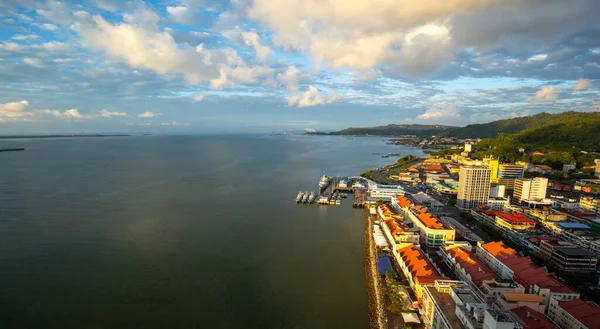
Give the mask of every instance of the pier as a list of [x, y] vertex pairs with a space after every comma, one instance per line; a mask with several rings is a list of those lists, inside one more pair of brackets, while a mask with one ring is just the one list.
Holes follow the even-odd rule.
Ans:
[[319, 195], [317, 198], [316, 203], [326, 205], [340, 205], [341, 201], [342, 193], [353, 194], [352, 201], [352, 207], [365, 207], [368, 203], [367, 195], [368, 187], [375, 183], [365, 178], [359, 176], [351, 177], [344, 177], [336, 176], [330, 178], [328, 184], [324, 189], [319, 191]]
[[4, 149], [0, 149], [0, 152], [4, 152], [19, 151], [23, 151], [26, 149], [22, 148], [8, 148]]

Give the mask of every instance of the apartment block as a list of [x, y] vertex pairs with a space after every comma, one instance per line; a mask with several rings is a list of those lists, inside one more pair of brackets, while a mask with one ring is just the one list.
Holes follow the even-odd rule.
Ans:
[[535, 201], [543, 200], [546, 196], [548, 182], [548, 178], [542, 177], [536, 177], [532, 179], [526, 179], [524, 178], [515, 180], [514, 191], [513, 198], [518, 200], [520, 202], [524, 200], [528, 200]]
[[547, 316], [563, 329], [600, 329], [600, 306], [590, 303], [588, 303], [580, 299], [576, 299], [569, 301], [561, 301], [553, 299], [550, 302], [548, 309]]
[[490, 195], [491, 177], [491, 169], [486, 166], [463, 166], [460, 168], [459, 179], [459, 190], [457, 196], [457, 206], [464, 209], [471, 209], [478, 206], [487, 204]]
[[595, 253], [577, 246], [571, 243], [567, 243], [563, 241], [558, 241], [542, 240], [540, 243], [540, 254], [547, 260], [559, 268], [560, 270], [568, 272], [584, 272], [591, 273], [596, 271], [598, 263], [598, 261]]

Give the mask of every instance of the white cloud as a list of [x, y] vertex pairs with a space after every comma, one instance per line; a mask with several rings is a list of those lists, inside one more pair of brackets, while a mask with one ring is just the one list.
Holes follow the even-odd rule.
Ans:
[[26, 64], [33, 66], [42, 66], [42, 62], [40, 59], [36, 58], [24, 58], [23, 61]]
[[590, 80], [588, 79], [579, 79], [575, 86], [572, 88], [576, 91], [584, 90], [589, 88], [590, 82]]
[[297, 94], [287, 99], [289, 107], [295, 105], [298, 107], [304, 107], [320, 105], [327, 104], [331, 103], [337, 100], [337, 95], [326, 95], [321, 93], [317, 88], [313, 86], [309, 86], [309, 88], [306, 92]]
[[198, 93], [193, 96], [192, 95], [192, 100], [195, 102], [201, 102], [204, 98], [206, 96], [202, 95], [204, 94]]
[[532, 61], [545, 61], [548, 57], [548, 55], [546, 54], [539, 54], [532, 56], [527, 60]]
[[300, 72], [294, 65], [290, 65], [284, 72], [277, 75], [277, 79], [286, 86], [287, 90], [294, 92], [298, 91], [298, 75]]
[[535, 102], [552, 102], [556, 101], [557, 98], [556, 89], [552, 87], [545, 87], [537, 91], [535, 96], [532, 101]]
[[445, 120], [452, 118], [461, 118], [457, 111], [456, 107], [452, 106], [447, 107], [434, 107], [429, 109], [424, 113], [421, 114], [416, 117], [417, 120], [432, 121], [436, 121], [436, 123], [441, 124]]
[[158, 113], [157, 113], [146, 111], [148, 112], [145, 112], [138, 114], [138, 117], [143, 118], [151, 118], [156, 117], [162, 114]]
[[114, 117], [112, 116], [121, 117], [127, 117], [128, 115], [128, 114], [124, 112], [110, 111], [106, 110], [102, 110], [100, 111], [99, 112], [99, 116], [102, 117]]
[[13, 121], [29, 121], [35, 118], [35, 114], [29, 107], [29, 103], [26, 99], [21, 101], [4, 103], [5, 104], [0, 104], [0, 123], [4, 122]]
[[186, 127], [190, 126], [190, 123], [186, 122], [163, 122], [159, 125], [164, 126], [181, 126]]
[[34, 40], [39, 38], [39, 36], [34, 34], [29, 34], [27, 35], [13, 35], [11, 38], [11, 39], [19, 41]]
[[242, 32], [242, 38], [245, 44], [253, 47], [255, 51], [257, 56], [261, 62], [265, 62], [273, 53], [273, 50], [268, 46], [262, 45], [259, 40], [259, 37], [257, 33], [252, 31], [253, 32]]
[[44, 24], [38, 24], [37, 26], [45, 30], [50, 31], [54, 31], [58, 29], [57, 25], [46, 23]]
[[184, 6], [169, 6], [165, 9], [167, 10], [168, 17], [175, 22], [184, 24], [189, 23], [192, 17], [191, 13], [188, 7]]
[[41, 110], [40, 112], [53, 115], [53, 116], [61, 118], [70, 119], [88, 119], [93, 118], [96, 116], [82, 114], [77, 110], [79, 109], [72, 108], [74, 109], [69, 109], [62, 112], [61, 112], [57, 110]]

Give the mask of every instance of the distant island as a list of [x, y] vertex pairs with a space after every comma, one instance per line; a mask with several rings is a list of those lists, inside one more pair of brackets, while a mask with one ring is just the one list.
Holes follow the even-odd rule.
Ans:
[[78, 137], [76, 138], [87, 137], [85, 138], [92, 137], [123, 137], [132, 136], [129, 134], [50, 134], [46, 135], [0, 135], [0, 139], [29, 139], [52, 138], [71, 138]]

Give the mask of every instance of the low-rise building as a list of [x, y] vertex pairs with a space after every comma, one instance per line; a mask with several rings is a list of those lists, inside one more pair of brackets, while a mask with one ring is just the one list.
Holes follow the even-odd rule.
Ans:
[[536, 267], [529, 258], [518, 255], [514, 249], [507, 247], [503, 242], [499, 241], [498, 242], [478, 243], [476, 251], [476, 255], [482, 260], [503, 279], [511, 279], [525, 288], [525, 293], [534, 293], [544, 298], [544, 304], [546, 307], [552, 298], [560, 300], [569, 300], [579, 298], [580, 295], [550, 275], [545, 268]]
[[511, 310], [511, 313], [517, 317], [521, 323], [524, 329], [560, 329], [554, 322], [541, 312], [532, 309], [526, 306], [521, 306]]
[[455, 231], [443, 225], [437, 217], [430, 213], [426, 207], [416, 205], [408, 198], [404, 196], [398, 196], [392, 199], [392, 208], [398, 212], [402, 212], [406, 218], [410, 220], [413, 226], [419, 228], [421, 240], [422, 243], [429, 247], [441, 247], [445, 241], [453, 241], [455, 238]]
[[577, 246], [571, 243], [563, 241], [556, 241], [544, 240], [540, 242], [540, 255], [553, 264], [561, 270], [567, 272], [586, 272], [588, 273], [597, 271], [597, 258], [595, 253]]
[[506, 310], [511, 310], [518, 307], [526, 306], [539, 312], [544, 312], [545, 308], [543, 304], [544, 300], [541, 296], [535, 294], [513, 293], [502, 293], [497, 301], [500, 306]]
[[600, 199], [595, 198], [591, 197], [581, 197], [580, 199], [579, 206], [581, 210], [581, 211], [594, 213], [596, 214], [600, 214]]
[[423, 206], [429, 209], [430, 212], [436, 213], [441, 212], [444, 205], [440, 202], [434, 198], [423, 192], [420, 192], [415, 194], [411, 194], [412, 199], [414, 200], [416, 204]]
[[495, 279], [491, 280], [483, 280], [481, 287], [481, 291], [485, 298], [487, 303], [493, 303], [499, 298], [502, 293], [511, 293], [522, 294], [526, 291], [522, 286], [515, 283], [511, 280], [499, 279]]
[[445, 257], [443, 259], [460, 279], [477, 287], [481, 287], [484, 281], [487, 281], [499, 279], [498, 275], [493, 271], [472, 252], [468, 249], [472, 246], [468, 245], [463, 245], [453, 244], [440, 249], [442, 253]]
[[404, 191], [403, 187], [396, 185], [374, 185], [369, 188], [368, 194], [371, 198], [375, 199], [388, 200], [398, 195], [404, 195], [405, 191]]
[[425, 328], [430, 329], [514, 329], [515, 323], [510, 315], [506, 312], [493, 309], [476, 295], [467, 284], [461, 281], [447, 281], [437, 280], [433, 286], [425, 287], [423, 297], [423, 306], [421, 312]]
[[392, 250], [396, 250], [399, 244], [409, 243], [418, 244], [419, 242], [419, 232], [416, 230], [411, 230], [408, 226], [403, 223], [403, 217], [401, 214], [397, 214], [390, 206], [384, 204], [377, 207], [377, 212], [383, 223], [382, 225], [382, 229], [387, 238]]
[[442, 277], [420, 248], [412, 244], [405, 244], [398, 247], [396, 260], [404, 275], [407, 279], [418, 300], [419, 304], [422, 304], [423, 290], [425, 286], [434, 284], [435, 280], [446, 280], [450, 278]]
[[600, 329], [600, 306], [592, 303], [588, 303], [580, 299], [576, 299], [568, 301], [561, 301], [553, 299], [550, 303], [547, 314], [550, 319], [563, 329]]

